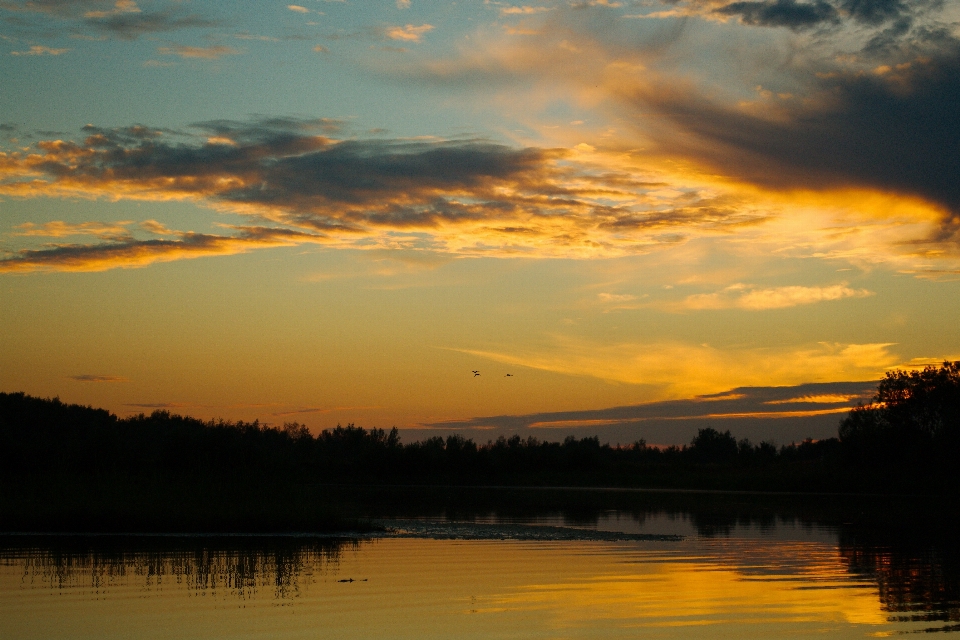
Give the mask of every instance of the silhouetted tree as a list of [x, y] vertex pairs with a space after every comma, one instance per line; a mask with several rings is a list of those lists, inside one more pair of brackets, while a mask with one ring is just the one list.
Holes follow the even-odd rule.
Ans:
[[878, 385], [877, 392], [870, 404], [856, 406], [840, 424], [839, 435], [845, 459], [861, 466], [883, 467], [890, 472], [900, 469], [907, 469], [914, 473], [942, 475], [951, 470], [955, 477], [960, 449], [960, 362], [945, 362], [939, 367], [928, 366], [922, 370], [888, 372]]
[[[693, 438], [687, 452], [695, 461], [707, 463], [728, 463], [736, 460], [739, 452], [739, 446], [737, 441], [728, 430], [722, 433], [709, 427], [698, 430], [697, 436]], [[745, 445], [749, 446], [748, 440]]]

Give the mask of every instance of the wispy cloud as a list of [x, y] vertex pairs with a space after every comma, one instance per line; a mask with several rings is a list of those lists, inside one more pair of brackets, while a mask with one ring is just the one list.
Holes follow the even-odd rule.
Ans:
[[128, 403], [123, 406], [145, 409], [180, 409], [198, 406], [190, 403], [160, 402], [157, 403]]
[[537, 6], [525, 6], [509, 6], [500, 8], [500, 14], [503, 15], [518, 16], [531, 15], [552, 10], [551, 7]]
[[388, 27], [385, 31], [386, 36], [391, 39], [408, 42], [420, 42], [426, 33], [434, 29], [433, 25], [425, 24], [417, 26], [410, 24], [403, 26], [394, 26]]
[[249, 40], [267, 42], [279, 42], [281, 39], [271, 36], [261, 35], [244, 32], [245, 33], [237, 33], [232, 36], [238, 39], [245, 40]]
[[84, 17], [89, 18], [105, 18], [110, 16], [128, 13], [142, 13], [137, 4], [132, 0], [117, 0], [112, 8], [108, 10], [90, 10], [84, 13]]
[[114, 37], [125, 40], [133, 40], [147, 34], [198, 28], [207, 28], [219, 26], [220, 22], [200, 15], [187, 13], [179, 2], [159, 3], [161, 8], [154, 10], [142, 10], [134, 0], [0, 0], [0, 9], [45, 16], [59, 29], [63, 29], [64, 20], [76, 36], [87, 37], [83, 32], [91, 30], [103, 37]]
[[66, 53], [71, 49], [65, 48], [53, 48], [41, 45], [34, 45], [25, 51], [11, 51], [9, 55], [18, 56], [43, 56], [41, 55], [58, 56]]
[[692, 295], [685, 298], [679, 307], [689, 309], [725, 309], [734, 308], [752, 310], [778, 309], [854, 297], [858, 298], [873, 295], [870, 291], [851, 288], [845, 284], [840, 284], [823, 287], [793, 286], [786, 286], [771, 288], [762, 288], [739, 283], [725, 288], [722, 292]]
[[164, 55], [175, 55], [185, 58], [207, 59], [214, 60], [230, 55], [238, 55], [242, 52], [235, 48], [224, 45], [217, 45], [206, 47], [202, 47], [182, 45], [177, 45], [168, 47], [158, 47], [157, 52]]
[[24, 223], [15, 227], [16, 231], [12, 235], [29, 237], [33, 236], [58, 238], [79, 235], [91, 235], [101, 239], [114, 240], [130, 237], [128, 226], [133, 222], [124, 222], [108, 223], [96, 222], [68, 223], [61, 221], [52, 221], [45, 223]]
[[333, 407], [311, 407], [282, 411], [273, 413], [272, 416], [281, 417], [303, 414], [319, 414], [336, 412], [341, 411], [353, 411], [373, 409], [380, 409], [380, 406], [337, 406]]
[[624, 303], [631, 302], [637, 299], [637, 296], [630, 294], [621, 294], [599, 293], [597, 297], [601, 302], [618, 303]]
[[822, 393], [817, 394], [798, 396], [792, 396], [788, 398], [769, 400], [764, 403], [776, 405], [783, 404], [828, 404], [847, 403], [857, 400], [862, 401], [868, 399], [861, 395], [853, 395], [833, 393]]
[[286, 246], [312, 242], [323, 242], [327, 239], [322, 234], [308, 233], [286, 229], [257, 227], [239, 227], [235, 235], [217, 235], [179, 232], [176, 239], [154, 239], [142, 240], [131, 238], [115, 242], [90, 245], [67, 244], [40, 249], [24, 249], [0, 260], [0, 273], [19, 273], [39, 271], [59, 271], [92, 272], [118, 268], [142, 267], [153, 263], [210, 256], [242, 253], [256, 248]]
[[81, 382], [106, 383], [129, 382], [127, 378], [119, 376], [107, 375], [82, 374], [78, 375], [70, 376], [70, 378], [76, 381]]

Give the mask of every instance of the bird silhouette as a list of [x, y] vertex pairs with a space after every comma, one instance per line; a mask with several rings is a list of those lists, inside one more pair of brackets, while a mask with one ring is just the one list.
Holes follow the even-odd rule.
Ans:
[[474, 374], [474, 378], [475, 377], [480, 375], [479, 371], [473, 370], [472, 373]]
[[506, 377], [513, 377], [513, 374], [509, 374], [509, 373], [504, 376]]

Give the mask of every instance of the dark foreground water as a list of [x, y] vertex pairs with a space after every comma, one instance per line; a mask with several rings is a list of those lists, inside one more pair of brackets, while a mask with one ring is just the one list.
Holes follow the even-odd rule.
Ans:
[[0, 638], [627, 638], [772, 638], [795, 637], [858, 638], [960, 630], [960, 568], [951, 524], [942, 526], [951, 508], [924, 517], [856, 499], [837, 507], [838, 498], [772, 501], [740, 496], [675, 496], [530, 492], [505, 496], [495, 491], [466, 500], [419, 502], [388, 496], [375, 505], [386, 532], [353, 538], [206, 536], [0, 536]]

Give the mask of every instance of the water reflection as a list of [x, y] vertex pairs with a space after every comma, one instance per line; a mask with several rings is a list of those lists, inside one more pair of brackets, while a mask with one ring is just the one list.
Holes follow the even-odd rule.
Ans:
[[[744, 496], [668, 496], [659, 502], [646, 496], [531, 493], [480, 499], [473, 504], [453, 496], [418, 511], [416, 500], [364, 501], [361, 508], [390, 522], [426, 522], [418, 538], [383, 536], [357, 540], [280, 537], [0, 537], [0, 617], [19, 631], [10, 637], [129, 637], [129, 624], [118, 631], [96, 623], [88, 633], [58, 634], [54, 619], [72, 620], [65, 628], [73, 629], [83, 620], [123, 620], [130, 597], [137, 598], [140, 616], [171, 610], [194, 612], [196, 628], [176, 630], [181, 637], [302, 636], [317, 624], [343, 638], [379, 635], [388, 627], [393, 637], [487, 637], [506, 633], [519, 637], [618, 637], [642, 629], [645, 636], [688, 638], [723, 635], [864, 637], [907, 633], [960, 631], [960, 554], [953, 522], [890, 504], [819, 505], [805, 498], [780, 505]], [[303, 614], [296, 618], [263, 617], [278, 606]], [[256, 618], [223, 613], [231, 607], [260, 608]], [[193, 608], [176, 602], [185, 597], [200, 603]], [[621, 532], [627, 536], [605, 536], [596, 532]], [[526, 526], [537, 535], [523, 535]]]
[[808, 533], [827, 532], [831, 541], [840, 527], [857, 519], [864, 510], [880, 514], [891, 509], [887, 501], [854, 497], [799, 495], [795, 496], [674, 491], [670, 492], [597, 489], [555, 489], [471, 488], [467, 487], [433, 488], [343, 488], [342, 501], [354, 504], [359, 516], [403, 518], [413, 517], [462, 522], [531, 522], [597, 529], [616, 529], [639, 533], [694, 535], [710, 537], [734, 535], [738, 536], [779, 535], [791, 530], [804, 530]]
[[960, 556], [956, 547], [921, 546], [897, 544], [890, 546], [866, 545], [841, 537], [840, 554], [852, 574], [867, 576], [877, 584], [882, 610], [890, 612], [890, 621], [927, 623], [921, 631], [960, 631]]
[[208, 592], [212, 595], [226, 595], [246, 599], [268, 592], [274, 599], [285, 600], [298, 596], [301, 581], [314, 575], [335, 572], [344, 549], [357, 548], [359, 540], [323, 539], [304, 539], [293, 537], [273, 537], [95, 536], [7, 536], [0, 545], [0, 566], [15, 568], [22, 573], [22, 584], [27, 587], [43, 587], [59, 591], [82, 589], [94, 594], [105, 595], [113, 588], [136, 585], [148, 590], [158, 590], [171, 585], [193, 592]]

